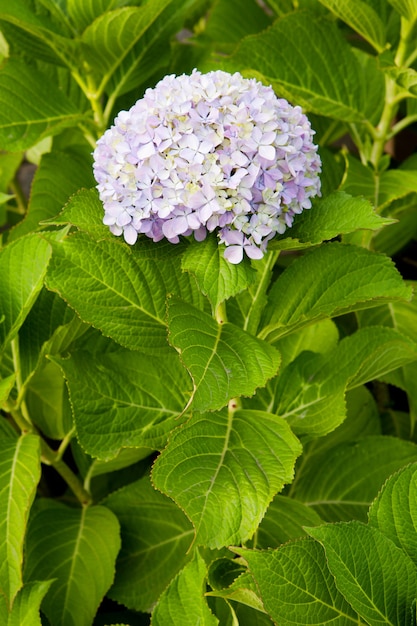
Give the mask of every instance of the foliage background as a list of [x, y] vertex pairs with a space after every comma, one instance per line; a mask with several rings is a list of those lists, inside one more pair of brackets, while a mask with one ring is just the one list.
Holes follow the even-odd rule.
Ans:
[[[270, 624], [416, 624], [416, 509], [417, 308], [413, 295], [417, 225], [417, 140], [417, 0], [167, 0], [0, 0], [0, 223], [3, 231], [0, 258], [0, 618], [7, 626], [116, 624], [262, 626]], [[220, 68], [262, 80], [309, 114], [320, 147], [323, 196], [282, 236], [275, 238], [265, 259], [229, 266], [212, 237], [201, 243], [183, 241], [178, 246], [141, 240], [133, 249], [111, 235], [101, 222], [102, 210], [92, 178], [92, 149], [119, 110], [128, 108], [165, 74], [189, 72], [195, 67], [203, 71]], [[28, 201], [18, 181], [28, 163], [36, 166]]]

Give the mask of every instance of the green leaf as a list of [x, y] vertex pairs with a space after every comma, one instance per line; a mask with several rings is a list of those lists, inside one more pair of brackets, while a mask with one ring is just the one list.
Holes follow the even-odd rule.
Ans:
[[135, 249], [116, 241], [95, 241], [82, 233], [75, 233], [62, 241], [53, 243], [54, 252], [46, 280], [47, 287], [56, 292], [75, 309], [83, 321], [88, 322], [125, 347], [155, 354], [163, 354], [172, 351], [167, 340], [166, 321], [166, 295], [174, 293], [196, 304], [201, 302], [201, 297], [192, 283], [193, 279], [182, 273], [180, 266], [180, 248], [168, 243], [156, 244], [152, 242], [141, 241]]
[[149, 611], [173, 578], [190, 558], [189, 550], [194, 534], [191, 524], [181, 510], [167, 497], [153, 489], [147, 476], [117, 491], [106, 498], [105, 505], [117, 516], [121, 526], [122, 547], [116, 563], [116, 574], [114, 582], [108, 594], [112, 599], [132, 609], [140, 611]]
[[165, 626], [169, 623], [179, 623], [183, 626], [193, 626], [197, 624], [203, 626], [215, 626], [220, 623], [211, 612], [204, 597], [206, 577], [207, 573], [204, 561], [196, 551], [193, 559], [176, 577], [162, 595], [153, 612], [151, 622], [152, 626]]
[[25, 219], [12, 229], [8, 241], [16, 239], [29, 232], [39, 230], [41, 222], [56, 215], [67, 202], [69, 197], [81, 187], [91, 187], [94, 183], [92, 172], [90, 155], [82, 154], [78, 152], [61, 152], [55, 151], [43, 156], [40, 166], [37, 170], [33, 181], [28, 209]]
[[198, 285], [203, 294], [207, 296], [214, 308], [224, 301], [247, 288], [254, 280], [256, 272], [251, 266], [249, 259], [236, 265], [231, 264], [223, 256], [224, 249], [218, 245], [218, 238], [212, 235], [202, 242], [194, 242], [187, 248], [182, 261], [182, 269], [195, 276]]
[[123, 4], [123, 0], [112, 0], [110, 4], [108, 0], [67, 0], [67, 10], [69, 16], [76, 26], [78, 31], [81, 32], [98, 17], [111, 8], [119, 6]]
[[90, 626], [99, 605], [113, 580], [116, 557], [120, 548], [119, 525], [116, 517], [111, 511], [103, 506], [97, 506], [75, 510], [57, 502], [44, 500], [31, 520], [26, 541], [26, 556], [25, 579], [29, 581], [54, 578], [56, 580], [42, 604], [42, 610], [51, 622], [65, 626]]
[[95, 189], [81, 189], [72, 196], [58, 215], [42, 222], [46, 224], [56, 225], [60, 226], [69, 224], [90, 235], [93, 239], [97, 240], [108, 239], [114, 242], [115, 238], [108, 227], [104, 225], [102, 220], [104, 215], [103, 206]]
[[265, 389], [258, 392], [255, 402], [286, 419], [297, 434], [307, 434], [321, 436], [336, 428], [343, 420], [345, 416], [344, 395], [346, 390], [354, 388], [383, 376], [400, 366], [416, 360], [417, 356], [417, 346], [406, 337], [394, 330], [382, 327], [370, 327], [360, 329], [340, 342], [335, 349], [323, 355], [303, 352], [278, 375]]
[[387, 480], [381, 491], [370, 507], [368, 515], [370, 525], [377, 528], [407, 554], [417, 567], [417, 500], [416, 496], [417, 488], [417, 464], [414, 463], [401, 469]]
[[27, 384], [35, 372], [45, 365], [44, 357], [67, 351], [72, 343], [78, 337], [83, 335], [89, 327], [81, 322], [72, 309], [70, 309], [62, 299], [54, 293], [43, 288], [19, 331], [20, 360], [22, 381]]
[[40, 614], [40, 606], [43, 599], [54, 581], [50, 581], [27, 583], [21, 588], [15, 598], [12, 609], [9, 613], [6, 606], [1, 606], [2, 599], [0, 596], [0, 617], [4, 626], [42, 626]]
[[360, 623], [357, 616], [336, 587], [334, 578], [327, 567], [323, 547], [310, 539], [305, 539], [295, 542], [289, 543], [276, 550], [254, 551], [242, 548], [235, 549], [247, 562], [259, 589], [265, 609], [274, 621], [282, 626], [320, 625], [343, 626]]
[[7, 150], [15, 151], [24, 150], [39, 142], [44, 137], [56, 134], [66, 127], [71, 127], [86, 119], [86, 115], [79, 112], [69, 99], [59, 90], [54, 82], [34, 67], [16, 59], [9, 59], [0, 72], [0, 147]]
[[321, 519], [314, 509], [305, 505], [305, 504], [287, 496], [277, 495], [271, 503], [256, 533], [255, 543], [254, 547], [259, 549], [274, 548], [291, 540], [300, 538], [306, 534], [303, 526], [316, 526], [322, 523]]
[[410, 607], [416, 596], [416, 581], [417, 571], [410, 558], [389, 539], [376, 529], [358, 522], [350, 522], [323, 526], [308, 530], [310, 535], [319, 541], [324, 547], [329, 568], [335, 578], [338, 588], [353, 608], [369, 624], [385, 624], [406, 626], [411, 624]]
[[409, 20], [414, 20], [417, 14], [417, 0], [388, 0], [389, 2], [398, 12]]
[[0, 408], [6, 402], [13, 387], [15, 382], [15, 374], [10, 374], [12, 375], [0, 379]]
[[[44, 11], [34, 8], [33, 4], [25, 0], [14, 0], [12, 4], [6, 0], [0, 0], [0, 15], [1, 25], [7, 40], [12, 42], [19, 52], [23, 51], [30, 57], [45, 61], [49, 63], [66, 65], [74, 62], [77, 56], [75, 42], [65, 36], [71, 32], [66, 22], [65, 15], [62, 11], [58, 11], [57, 19], [53, 19]], [[58, 4], [54, 2], [55, 8], [55, 14]], [[46, 0], [41, 0], [44, 4]]]
[[[302, 215], [296, 216], [292, 227], [282, 236], [273, 240], [269, 245], [270, 249], [279, 248], [282, 242], [287, 247], [291, 247], [291, 240], [315, 244], [330, 240], [339, 235], [353, 232], [359, 229], [376, 230], [380, 229], [384, 226], [394, 223], [393, 219], [383, 218], [376, 214], [370, 202], [362, 197], [353, 197], [342, 191], [332, 193], [323, 199], [315, 201], [312, 209], [308, 211], [303, 211]], [[290, 236], [290, 243], [286, 242]]]
[[385, 46], [385, 28], [383, 23], [376, 11], [364, 1], [360, 0], [321, 0], [319, 1], [372, 45], [378, 52], [382, 52]]
[[213, 548], [246, 541], [253, 535], [274, 495], [281, 490], [284, 484], [292, 480], [295, 460], [301, 451], [300, 443], [283, 420], [266, 412], [241, 410], [235, 412], [224, 410], [217, 413], [205, 415], [195, 415], [187, 424], [173, 432], [167, 447], [154, 464], [152, 478], [156, 487], [175, 500], [193, 522], [196, 532], [195, 542]]
[[5, 597], [7, 606], [10, 608], [18, 591], [22, 586], [22, 576], [23, 546], [29, 512], [32, 504], [40, 477], [40, 441], [38, 436], [29, 435], [22, 435], [19, 439], [5, 438], [0, 439], [0, 502], [2, 513], [0, 520], [0, 591]]
[[323, 520], [332, 521], [356, 519], [366, 521], [368, 508], [378, 493], [385, 480], [394, 472], [408, 463], [415, 461], [417, 452], [417, 446], [410, 442], [391, 437], [375, 435], [337, 445], [331, 450], [324, 450], [305, 460], [301, 471], [291, 489], [291, 496], [312, 507]]
[[168, 312], [169, 340], [179, 353], [184, 364], [190, 373], [194, 384], [192, 400], [194, 409], [199, 411], [222, 409], [232, 397], [243, 395], [251, 397], [257, 388], [266, 384], [267, 380], [276, 374], [280, 361], [280, 355], [272, 346], [253, 337], [238, 327], [228, 323], [218, 324], [211, 316], [176, 298], [170, 298]]
[[[207, 592], [207, 596], [222, 598], [235, 601], [242, 604], [234, 605], [232, 607], [238, 611], [240, 607], [250, 607], [254, 609], [257, 615], [261, 615], [265, 616], [265, 610], [259, 595], [259, 591], [253, 578], [248, 571], [244, 571], [231, 585], [223, 589], [217, 589]], [[258, 622], [253, 620], [253, 622], [249, 622], [243, 621], [242, 624], [249, 626], [253, 623], [258, 625]], [[235, 565], [232, 567], [242, 569], [242, 566]], [[261, 620], [260, 625], [263, 625], [265, 622]], [[235, 621], [232, 625], [235, 626]], [[267, 623], [272, 623], [268, 621]]]
[[51, 248], [47, 242], [38, 236], [30, 235], [3, 248], [0, 252], [0, 351], [5, 349], [8, 343], [15, 337], [41, 290], [47, 266], [51, 256]]
[[139, 7], [124, 7], [105, 11], [90, 25], [83, 32], [81, 39], [86, 48], [89, 61], [95, 72], [102, 76], [105, 84], [113, 74], [120, 66], [131, 51], [164, 10], [173, 0], [156, 0]]
[[290, 334], [283, 337], [276, 342], [276, 346], [282, 356], [282, 363], [281, 370], [291, 362], [294, 361], [299, 354], [304, 351], [309, 351], [321, 354], [325, 354], [336, 348], [339, 340], [339, 331], [334, 321], [330, 319], [325, 319], [295, 331]]
[[34, 374], [26, 388], [26, 400], [28, 412], [33, 418], [33, 422], [42, 432], [46, 436], [52, 439], [62, 439], [69, 433], [72, 428], [72, 414], [64, 379], [61, 371], [57, 364], [48, 362]]
[[114, 457], [122, 447], [147, 447], [153, 449], [160, 449], [164, 447], [168, 433], [179, 423], [178, 418], [187, 402], [188, 396], [187, 390], [191, 385], [185, 370], [181, 367], [175, 354], [162, 357], [145, 356], [140, 353], [118, 348], [114, 353], [93, 355], [83, 351], [73, 353], [70, 359], [55, 359], [63, 370], [68, 383], [78, 438], [83, 449], [91, 455], [104, 460]]
[[279, 94], [300, 105], [307, 111], [351, 122], [363, 120], [364, 94], [365, 86], [356, 57], [334, 24], [327, 20], [303, 11], [294, 11], [277, 20], [269, 29], [258, 35], [246, 37], [234, 53], [225, 63], [225, 69], [244, 71], [245, 75], [260, 75], [267, 83], [271, 83]]
[[265, 312], [265, 327], [259, 336], [272, 341], [313, 321], [377, 305], [384, 301], [407, 300], [411, 298], [411, 289], [406, 286], [391, 260], [383, 255], [371, 252], [363, 248], [336, 243], [329, 243], [314, 249], [292, 263], [275, 282], [270, 291], [269, 302]]
[[226, 51], [232, 49], [241, 39], [249, 34], [261, 31], [270, 25], [270, 20], [264, 10], [257, 4], [255, 0], [249, 0], [243, 4], [240, 0], [217, 0], [213, 5], [208, 15], [207, 22], [205, 29], [204, 34], [214, 40], [217, 52], [220, 44], [222, 50]]

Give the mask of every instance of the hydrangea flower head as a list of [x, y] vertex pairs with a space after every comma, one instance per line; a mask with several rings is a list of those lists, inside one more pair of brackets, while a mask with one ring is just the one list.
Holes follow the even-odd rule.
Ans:
[[220, 242], [226, 245], [225, 256], [231, 263], [240, 263], [244, 254], [253, 259], [262, 258], [269, 240], [292, 225], [295, 214], [311, 207], [311, 198], [320, 194], [320, 180], [321, 162], [313, 140], [314, 131], [300, 107], [290, 105], [286, 100], [277, 98], [272, 89], [253, 79], [245, 79], [239, 73], [231, 74], [219, 70], [203, 74], [196, 70], [190, 75], [166, 76], [153, 89], [149, 88], [129, 111], [120, 111], [113, 125], [99, 140], [94, 153], [94, 173], [105, 213], [103, 221], [115, 235], [123, 235], [126, 242], [133, 245], [139, 234], [145, 234], [156, 242], [164, 238], [175, 244], [181, 235], [192, 235], [200, 242], [211, 232], [216, 231]]

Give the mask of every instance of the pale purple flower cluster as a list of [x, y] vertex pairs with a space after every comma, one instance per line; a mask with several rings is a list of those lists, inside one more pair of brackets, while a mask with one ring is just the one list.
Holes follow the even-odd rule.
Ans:
[[94, 172], [105, 213], [103, 221], [115, 235], [123, 235], [127, 243], [134, 244], [140, 232], [157, 241], [165, 238], [177, 244], [180, 235], [192, 235], [201, 242], [208, 233], [217, 230], [219, 239], [226, 247], [224, 255], [231, 263], [240, 263], [244, 252], [252, 259], [261, 259], [270, 239], [292, 225], [294, 215], [311, 207], [311, 198], [319, 194], [321, 163], [309, 121], [298, 106], [293, 107], [286, 100], [277, 98], [272, 89], [253, 79], [244, 79], [239, 73], [231, 74], [221, 71], [202, 74], [195, 69], [191, 75], [166, 76], [128, 111], [121, 111], [110, 129], [99, 139], [94, 155]]

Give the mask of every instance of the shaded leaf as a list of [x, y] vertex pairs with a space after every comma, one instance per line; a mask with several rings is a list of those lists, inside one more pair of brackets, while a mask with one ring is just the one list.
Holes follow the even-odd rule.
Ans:
[[307, 459], [291, 490], [291, 495], [314, 509], [323, 520], [332, 521], [356, 519], [366, 521], [368, 508], [378, 493], [386, 479], [394, 472], [406, 464], [417, 460], [417, 447], [414, 443], [391, 437], [375, 435], [337, 445], [331, 450], [324, 450]]
[[69, 197], [81, 187], [88, 187], [93, 185], [93, 179], [91, 165], [91, 157], [77, 152], [60, 152], [54, 149], [53, 153], [44, 155], [36, 172], [32, 186], [28, 211], [24, 220], [10, 231], [9, 242], [29, 232], [39, 230], [41, 222], [56, 215], [67, 202]]
[[169, 623], [180, 623], [185, 626], [192, 626], [196, 624], [203, 626], [215, 626], [219, 624], [218, 620], [211, 612], [204, 597], [205, 587], [205, 582], [207, 574], [205, 563], [201, 556], [196, 552], [193, 559], [176, 577], [162, 595], [153, 612], [151, 622], [152, 626], [164, 626]]
[[149, 611], [172, 579], [191, 557], [188, 551], [194, 536], [194, 532], [190, 523], [182, 511], [167, 497], [152, 489], [148, 476], [121, 489], [107, 497], [105, 501], [106, 506], [116, 514], [121, 526], [122, 547], [116, 563], [116, 573], [115, 580], [108, 594], [111, 598], [128, 607], [140, 611]]

